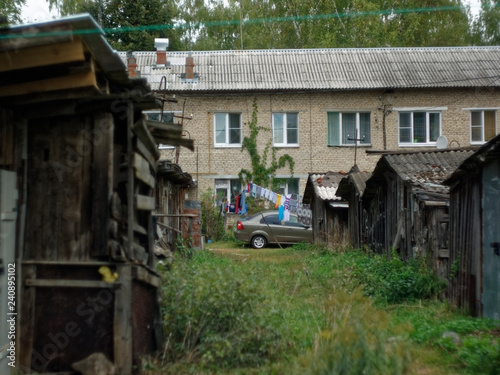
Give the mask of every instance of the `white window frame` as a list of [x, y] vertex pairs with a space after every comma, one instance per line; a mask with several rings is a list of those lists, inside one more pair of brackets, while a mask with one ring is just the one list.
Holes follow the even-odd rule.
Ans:
[[[143, 113], [147, 116], [150, 114], [156, 114], [161, 115], [161, 111], [159, 110], [149, 110], [147, 111], [143, 111]], [[158, 147], [160, 149], [175, 149], [176, 146], [171, 145], [159, 144]], [[166, 114], [168, 114], [179, 115], [179, 116], [183, 113], [180, 111], [163, 111], [164, 116]]]
[[[241, 147], [242, 141], [242, 117], [241, 112], [216, 112], [213, 117], [214, 141], [214, 146], [224, 148], [237, 148]], [[239, 115], [239, 126], [240, 138], [238, 143], [230, 143], [230, 134], [229, 121], [230, 115]], [[225, 142], [217, 142], [217, 117], [222, 116], [223, 114], [225, 117]]]
[[[273, 142], [273, 147], [299, 147], [299, 112], [288, 111], [290, 112], [273, 112], [272, 115]], [[288, 143], [288, 138], [287, 115], [292, 114], [296, 115], [297, 121], [296, 123], [297, 141], [296, 143]], [[275, 130], [275, 116], [282, 115], [283, 117], [283, 142], [275, 142], [276, 137]]]
[[[484, 116], [484, 112], [494, 112], [495, 130], [495, 136], [497, 133], [498, 125], [498, 113], [497, 109], [491, 109], [485, 108], [487, 109], [470, 109], [469, 115], [470, 133], [470, 139], [471, 145], [478, 145], [486, 143], [488, 140], [485, 139]], [[481, 112], [481, 124], [477, 125], [472, 125], [472, 118], [473, 112]], [[481, 140], [473, 140], [473, 127], [481, 128]]]
[[[327, 142], [328, 146], [332, 146], [353, 147], [357, 146], [360, 147], [367, 147], [371, 146], [371, 141], [372, 137], [371, 132], [371, 124], [372, 118], [371, 111], [367, 110], [365, 111], [343, 110], [333, 110], [327, 112], [327, 132], [330, 131], [330, 126], [328, 118], [328, 114], [333, 113], [339, 113], [339, 145], [331, 144], [329, 137], [327, 133]], [[359, 139], [362, 135], [361, 136], [360, 121], [360, 114], [368, 114], [370, 117], [370, 123], [369, 132], [370, 142], [366, 143], [362, 143], [362, 141], [356, 141], [352, 143], [343, 143], [343, 134], [342, 117], [347, 114], [355, 114], [356, 116], [355, 124], [356, 130], [356, 134], [352, 134], [351, 137]]]
[[[442, 133], [442, 110], [427, 110], [409, 109], [407, 110], [398, 110], [398, 145], [401, 147], [422, 147], [435, 146], [437, 141], [430, 141], [430, 114], [439, 114], [439, 134], [436, 140]], [[414, 133], [414, 113], [425, 113], [426, 138], [425, 142], [415, 142]], [[411, 142], [401, 142], [401, 114], [410, 114], [411, 122], [410, 126], [405, 128], [409, 128], [411, 133]]]

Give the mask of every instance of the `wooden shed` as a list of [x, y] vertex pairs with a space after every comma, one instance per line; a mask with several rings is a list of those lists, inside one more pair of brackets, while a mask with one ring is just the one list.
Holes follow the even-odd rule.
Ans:
[[303, 203], [310, 205], [312, 213], [312, 219], [313, 239], [314, 243], [325, 243], [332, 248], [345, 246], [349, 242], [347, 222], [347, 214], [348, 204], [335, 194], [340, 182], [346, 175], [338, 172], [328, 172], [326, 173], [310, 173], [308, 179], [304, 194]]
[[354, 166], [344, 178], [340, 182], [337, 190], [336, 195], [348, 203], [348, 227], [350, 243], [353, 248], [359, 249], [368, 244], [365, 236], [366, 232], [366, 214], [362, 204], [362, 197], [366, 186], [366, 182], [371, 176], [370, 172], [361, 172], [358, 167]]
[[163, 159], [158, 162], [156, 199], [157, 203], [157, 208], [154, 214], [162, 232], [162, 237], [160, 242], [160, 246], [166, 246], [169, 250], [174, 248], [177, 240], [181, 238], [186, 241], [190, 242], [193, 248], [199, 249], [203, 246], [201, 232], [201, 205], [199, 201], [195, 199], [190, 199], [190, 192], [197, 189], [197, 184], [189, 173], [183, 171], [179, 165], [167, 159]]
[[367, 213], [367, 240], [370, 248], [379, 253], [384, 253], [390, 256], [391, 249], [395, 249], [404, 261], [421, 255], [429, 257], [433, 267], [441, 278], [447, 279], [447, 269], [449, 253], [448, 234], [449, 216], [449, 188], [442, 182], [451, 175], [464, 159], [473, 153], [469, 150], [437, 150], [422, 152], [402, 152], [382, 155], [372, 175], [366, 182], [366, 188], [362, 198], [364, 207]]
[[16, 369], [29, 373], [74, 373], [84, 362], [99, 358], [100, 364], [113, 366], [117, 374], [131, 374], [134, 368], [140, 368], [141, 355], [154, 352], [162, 343], [162, 334], [157, 292], [161, 279], [154, 269], [152, 215], [155, 205], [154, 188], [159, 152], [142, 110], [161, 106], [144, 79], [129, 79], [124, 64], [106, 41], [96, 22], [87, 14], [44, 23], [7, 28], [1, 31], [0, 48], [0, 164], [3, 190], [8, 189], [10, 194], [1, 194], [0, 203], [10, 214], [1, 216], [17, 223], [14, 227], [1, 226], [2, 235], [7, 231], [15, 246], [17, 293]]
[[486, 317], [500, 320], [500, 156], [500, 136], [496, 136], [463, 162], [445, 183], [450, 186], [450, 273], [449, 298], [452, 303], [468, 311], [473, 315]]

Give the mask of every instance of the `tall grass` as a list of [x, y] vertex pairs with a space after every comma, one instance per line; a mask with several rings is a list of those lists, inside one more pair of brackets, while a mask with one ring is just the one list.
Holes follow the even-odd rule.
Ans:
[[[164, 349], [156, 360], [148, 363], [149, 374], [336, 374], [406, 374], [423, 373], [498, 374], [500, 355], [496, 322], [467, 317], [433, 298], [441, 289], [441, 283], [422, 260], [405, 263], [395, 258], [388, 260], [379, 256], [349, 249], [330, 250], [322, 246], [300, 244], [282, 249], [274, 248], [261, 250], [212, 244], [215, 251], [194, 252], [190, 258], [177, 254], [171, 270], [163, 272], [164, 282], [162, 289], [165, 342]], [[454, 331], [461, 336], [461, 344], [455, 344], [441, 334], [446, 331]]]
[[165, 363], [174, 362], [195, 362], [208, 368], [216, 365], [221, 368], [244, 366], [258, 366], [274, 358], [284, 347], [286, 340], [282, 339], [281, 327], [271, 324], [273, 318], [272, 313], [262, 308], [265, 304], [264, 294], [255, 275], [243, 269], [236, 264], [207, 252], [200, 252], [193, 255], [192, 259], [177, 259], [170, 272], [164, 273], [165, 282], [162, 289], [163, 299], [164, 332], [168, 340], [164, 351]]

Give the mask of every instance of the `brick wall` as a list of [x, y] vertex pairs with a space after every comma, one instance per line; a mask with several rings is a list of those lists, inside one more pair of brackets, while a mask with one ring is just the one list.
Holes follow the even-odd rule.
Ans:
[[[446, 136], [450, 142], [450, 146], [470, 146], [470, 129], [469, 120], [470, 108], [491, 108], [500, 106], [500, 91], [492, 89], [447, 89], [394, 90], [393, 94], [379, 91], [335, 92], [313, 93], [187, 96], [185, 112], [193, 115], [193, 119], [185, 122], [185, 128], [195, 141], [195, 151], [181, 150], [179, 164], [198, 181], [200, 192], [214, 187], [214, 178], [236, 178], [241, 168], [250, 168], [249, 152], [240, 148], [214, 148], [214, 131], [213, 122], [214, 112], [223, 111], [241, 112], [243, 127], [243, 136], [249, 136], [249, 124], [252, 114], [254, 97], [258, 106], [258, 125], [270, 130], [259, 132], [259, 147], [261, 154], [267, 142], [272, 136], [272, 112], [293, 111], [299, 113], [299, 147], [279, 148], [277, 155], [290, 154], [295, 162], [294, 176], [300, 177], [300, 189], [303, 194], [309, 172], [347, 171], [352, 167], [354, 160], [354, 147], [327, 147], [327, 112], [334, 110], [369, 110], [371, 114], [371, 146], [357, 148], [357, 163], [361, 170], [372, 171], [380, 155], [366, 154], [365, 150], [382, 150], [384, 146], [383, 128], [384, 120], [383, 112], [380, 108], [385, 104], [387, 109], [402, 108], [445, 108], [442, 112], [442, 134]], [[385, 116], [386, 141], [387, 149], [398, 150], [398, 112], [394, 110]], [[179, 100], [178, 106], [169, 102], [167, 110], [182, 110], [183, 100]], [[286, 166], [278, 175], [289, 175], [289, 170]], [[168, 157], [168, 149], [161, 157]], [[404, 149], [419, 149], [414, 147]]]

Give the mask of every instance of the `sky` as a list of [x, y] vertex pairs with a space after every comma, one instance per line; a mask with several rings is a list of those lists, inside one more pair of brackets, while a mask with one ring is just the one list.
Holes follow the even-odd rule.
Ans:
[[[21, 17], [24, 23], [41, 22], [50, 20], [56, 18], [59, 16], [56, 10], [49, 11], [48, 1], [44, 0], [27, 0], [25, 6], [23, 6], [22, 11]], [[478, 14], [480, 7], [480, 0], [464, 0], [465, 5], [470, 3], [473, 14]]]

